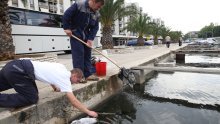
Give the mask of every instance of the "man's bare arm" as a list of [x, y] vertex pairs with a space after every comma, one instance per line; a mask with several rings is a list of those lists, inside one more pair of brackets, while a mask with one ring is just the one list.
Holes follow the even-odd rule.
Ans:
[[72, 92], [67, 92], [66, 95], [69, 100], [73, 106], [80, 110], [81, 111], [89, 115], [89, 116], [96, 117], [99, 115], [95, 112], [93, 111], [91, 111], [78, 100]]

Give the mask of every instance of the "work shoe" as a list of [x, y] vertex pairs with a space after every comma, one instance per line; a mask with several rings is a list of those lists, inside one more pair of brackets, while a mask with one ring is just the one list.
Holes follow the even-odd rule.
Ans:
[[90, 76], [86, 78], [86, 80], [91, 81], [98, 81], [100, 79], [98, 77], [94, 75], [90, 75]]
[[85, 78], [82, 78], [79, 83], [87, 83], [87, 79], [86, 81]]

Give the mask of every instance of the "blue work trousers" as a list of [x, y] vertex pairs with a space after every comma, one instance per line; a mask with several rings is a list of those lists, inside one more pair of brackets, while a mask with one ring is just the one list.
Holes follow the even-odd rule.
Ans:
[[72, 56], [73, 66], [74, 68], [78, 68], [82, 70], [83, 73], [85, 78], [89, 77], [91, 74], [90, 69], [92, 65], [91, 64], [91, 48], [88, 47], [79, 41], [75, 40], [77, 39], [71, 38], [71, 42], [70, 40], [71, 46], [71, 50]]
[[8, 62], [0, 71], [0, 91], [9, 90], [7, 89], [15, 88], [13, 89], [17, 92], [16, 93], [6, 94], [0, 93], [0, 107], [5, 107], [9, 108], [14, 107], [20, 107], [37, 103], [38, 99], [38, 90], [35, 82], [34, 69], [32, 64], [30, 60], [15, 60]]

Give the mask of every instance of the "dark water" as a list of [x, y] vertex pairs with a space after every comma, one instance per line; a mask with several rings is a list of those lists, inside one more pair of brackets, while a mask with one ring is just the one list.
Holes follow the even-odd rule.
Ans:
[[176, 72], [174, 73], [158, 73], [151, 79], [144, 84], [135, 86], [135, 92], [132, 90], [127, 90], [119, 94], [102, 106], [100, 107], [98, 111], [103, 112], [116, 113], [112, 115], [100, 115], [98, 119], [102, 122], [113, 124], [220, 124], [220, 76], [218, 75], [205, 74], [189, 73], [184, 73]]

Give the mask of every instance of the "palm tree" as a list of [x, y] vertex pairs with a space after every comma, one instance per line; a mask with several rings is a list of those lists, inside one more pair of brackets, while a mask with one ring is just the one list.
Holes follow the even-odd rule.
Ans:
[[[13, 59], [15, 54], [15, 48], [13, 44], [13, 38], [12, 40], [11, 29], [12, 31], [11, 27], [10, 20], [8, 13], [8, 0], [4, 0], [0, 2], [0, 18], [1, 16], [0, 21], [0, 61], [8, 60], [9, 59]], [[23, 3], [26, 7], [27, 1], [27, 0], [22, 0]]]
[[165, 43], [165, 37], [168, 36], [171, 30], [170, 28], [163, 26], [161, 29], [161, 34], [159, 35], [161, 35], [163, 39], [163, 43]]
[[164, 22], [159, 19], [154, 19], [153, 23], [151, 25], [151, 32], [150, 30], [151, 33], [154, 37], [154, 44], [157, 45], [158, 43], [158, 36], [161, 35], [161, 30], [164, 26]]
[[103, 50], [104, 49], [111, 49], [113, 48], [112, 27], [114, 23], [117, 19], [125, 17], [129, 15], [135, 15], [136, 13], [136, 6], [133, 4], [128, 6], [124, 6], [124, 0], [107, 0], [105, 3], [105, 4], [100, 11], [100, 16], [101, 14], [100, 21], [102, 25], [102, 37], [101, 42]]
[[15, 49], [13, 43], [11, 32], [11, 28], [10, 19], [8, 13], [8, 1], [6, 0], [4, 0], [0, 2], [0, 28], [1, 26], [0, 31], [0, 61], [11, 59], [12, 59], [14, 55], [14, 51]]
[[180, 31], [172, 31], [170, 32], [170, 36], [172, 40], [172, 41], [177, 42], [178, 42], [179, 38], [182, 37], [182, 32]]
[[145, 41], [143, 37], [145, 33], [146, 35], [149, 32], [150, 18], [147, 14], [141, 14], [141, 12], [137, 18], [135, 18], [131, 19], [130, 23], [129, 21], [126, 27], [124, 28], [127, 29], [129, 31], [133, 32], [138, 33], [138, 36], [137, 45], [142, 46], [144, 45], [144, 41]]

